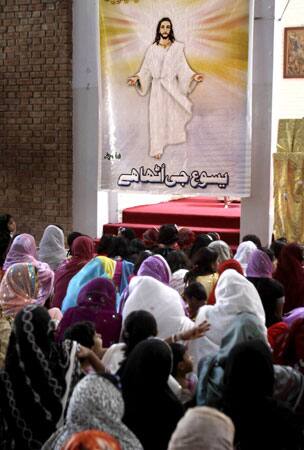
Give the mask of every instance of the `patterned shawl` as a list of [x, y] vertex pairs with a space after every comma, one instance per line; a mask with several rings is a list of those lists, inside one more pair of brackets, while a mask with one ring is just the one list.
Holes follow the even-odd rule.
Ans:
[[62, 450], [62, 446], [74, 433], [90, 429], [94, 429], [101, 430], [114, 436], [119, 442], [123, 450], [142, 450], [142, 446], [134, 435], [121, 421], [124, 413], [124, 403], [121, 395], [118, 389], [108, 379], [94, 374], [95, 375], [88, 375], [78, 383], [72, 395], [68, 409], [65, 425], [46, 442], [41, 450]]
[[1, 444], [3, 449], [40, 450], [45, 441], [63, 422], [63, 414], [71, 392], [80, 376], [80, 367], [76, 355], [77, 344], [66, 340], [61, 346], [54, 344], [53, 333], [53, 325], [46, 309], [37, 305], [29, 305], [19, 312], [14, 321], [6, 357], [4, 371], [0, 373], [0, 412], [4, 421], [5, 431]]
[[32, 264], [26, 263], [18, 263], [13, 265], [6, 271], [0, 286], [0, 304], [4, 316], [15, 316], [21, 309], [27, 305], [35, 303], [38, 291], [38, 281], [37, 270]]

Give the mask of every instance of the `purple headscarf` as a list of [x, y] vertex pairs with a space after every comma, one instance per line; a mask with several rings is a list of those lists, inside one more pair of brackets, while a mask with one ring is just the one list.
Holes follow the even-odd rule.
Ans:
[[37, 254], [36, 245], [34, 237], [28, 234], [20, 234], [14, 239], [7, 255], [3, 266], [3, 270], [7, 270], [11, 266], [16, 263], [31, 263], [37, 268], [38, 272], [39, 289], [37, 299], [37, 304], [44, 304], [52, 292], [54, 279], [54, 274], [47, 263], [43, 263], [37, 259]]
[[144, 260], [139, 269], [137, 275], [140, 276], [150, 276], [167, 285], [169, 284], [171, 277], [171, 271], [169, 266], [166, 260], [160, 255], [151, 256]]
[[264, 251], [257, 249], [252, 254], [249, 260], [246, 272], [247, 277], [264, 278], [272, 278], [273, 266], [271, 261], [268, 255]]
[[84, 286], [80, 291], [77, 300], [77, 306], [68, 309], [65, 313], [58, 327], [57, 336], [59, 340], [63, 339], [64, 333], [67, 328], [75, 323], [82, 321], [90, 321], [94, 323], [96, 327], [96, 332], [101, 334], [103, 339], [103, 347], [109, 347], [114, 343], [118, 342], [120, 334], [122, 318], [120, 314], [116, 313], [116, 293], [114, 285], [111, 280], [104, 278], [95, 278]]

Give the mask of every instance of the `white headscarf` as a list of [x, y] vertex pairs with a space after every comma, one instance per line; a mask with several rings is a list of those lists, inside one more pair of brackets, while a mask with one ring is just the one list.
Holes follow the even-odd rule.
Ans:
[[169, 336], [191, 328], [195, 325], [185, 314], [181, 298], [177, 291], [161, 282], [149, 276], [137, 276], [130, 281], [129, 288], [129, 295], [127, 299], [122, 313], [123, 317], [123, 322], [130, 313], [137, 310], [142, 310], [149, 311], [156, 319], [158, 330], [158, 337], [165, 338]]
[[221, 240], [217, 240], [212, 242], [207, 246], [210, 248], [214, 250], [215, 250], [218, 255], [218, 263], [221, 263], [231, 258], [231, 250], [229, 246], [225, 241]]
[[179, 422], [170, 440], [168, 450], [233, 450], [234, 431], [234, 426], [230, 418], [213, 408], [205, 407], [196, 407], [188, 410], [183, 418]]
[[245, 277], [246, 276], [246, 272], [247, 266], [252, 254], [257, 248], [257, 246], [251, 241], [244, 241], [238, 246], [237, 251], [234, 257], [234, 259], [238, 261], [241, 265], [244, 272]]
[[189, 271], [186, 269], [179, 269], [173, 273], [170, 282], [170, 286], [174, 289], [182, 296], [185, 286], [184, 278], [186, 274]]
[[54, 225], [49, 225], [44, 231], [39, 247], [39, 260], [48, 263], [52, 270], [56, 270], [59, 266], [66, 258], [66, 251], [64, 245], [64, 234], [62, 230], [58, 227]]
[[210, 327], [205, 336], [189, 343], [189, 348], [194, 357], [196, 365], [202, 357], [211, 355], [218, 352], [221, 341], [227, 329], [238, 314], [246, 312], [254, 314], [259, 321], [264, 331], [265, 336], [267, 336], [267, 330], [265, 326], [265, 314], [260, 297], [254, 285], [243, 276], [233, 269], [228, 269], [221, 274], [215, 290], [216, 301], [216, 305], [208, 305], [201, 307], [196, 318], [196, 324], [201, 323], [204, 319], [210, 323]]

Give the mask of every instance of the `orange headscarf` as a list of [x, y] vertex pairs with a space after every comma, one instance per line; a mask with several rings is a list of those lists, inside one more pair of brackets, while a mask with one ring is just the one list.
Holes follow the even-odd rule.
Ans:
[[74, 434], [62, 448], [62, 450], [122, 450], [122, 449], [118, 441], [113, 437], [107, 433], [101, 431], [95, 430], [88, 430], [80, 432]]

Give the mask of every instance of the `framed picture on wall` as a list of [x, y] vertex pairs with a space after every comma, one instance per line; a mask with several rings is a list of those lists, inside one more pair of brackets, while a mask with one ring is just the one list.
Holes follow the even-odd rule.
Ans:
[[284, 41], [284, 78], [304, 78], [304, 27], [294, 27], [290, 28], [285, 28]]

